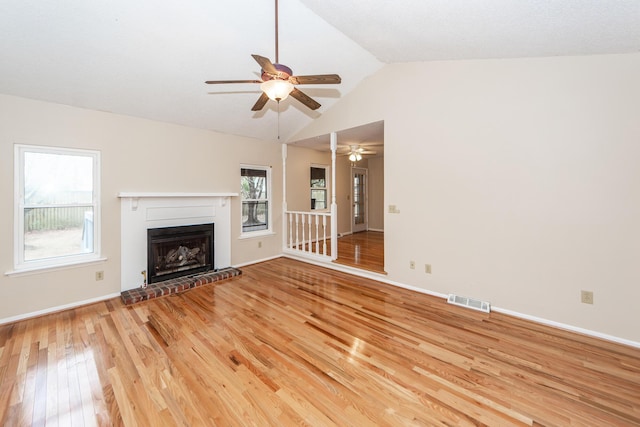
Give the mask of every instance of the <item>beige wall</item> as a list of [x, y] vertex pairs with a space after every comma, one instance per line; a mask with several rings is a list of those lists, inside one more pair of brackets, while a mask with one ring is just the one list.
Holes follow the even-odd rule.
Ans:
[[[0, 320], [120, 292], [120, 202], [116, 195], [122, 191], [143, 192], [239, 192], [240, 163], [273, 166], [273, 225], [278, 234], [281, 228], [282, 172], [281, 148], [279, 144], [106, 113], [0, 95], [0, 202], [4, 207], [0, 212], [0, 314]], [[15, 143], [92, 149], [101, 151], [102, 169], [102, 254], [109, 259], [100, 264], [20, 276], [7, 276], [2, 273], [13, 269], [13, 147]], [[240, 198], [232, 200], [232, 264], [236, 265], [281, 254], [281, 238], [277, 235], [240, 240]], [[99, 270], [104, 270], [104, 281], [96, 282], [94, 273]], [[258, 248], [257, 240], [262, 241], [262, 247]]]
[[[383, 119], [385, 123], [385, 205], [396, 204], [400, 214], [385, 213], [385, 269], [390, 280], [440, 293], [456, 293], [490, 301], [496, 307], [640, 343], [640, 271], [637, 267], [640, 245], [640, 54], [620, 55], [390, 64], [355, 89], [294, 139], [302, 139]], [[594, 291], [594, 305], [580, 304], [580, 290]], [[424, 263], [432, 264], [433, 275], [424, 274]], [[409, 260], [414, 260], [420, 268], [409, 269]]]
[[368, 225], [370, 230], [384, 231], [384, 157], [379, 156], [368, 159], [369, 196], [369, 208]]
[[287, 199], [288, 209], [292, 211], [297, 211], [310, 212], [310, 167], [313, 165], [321, 165], [328, 166], [329, 179], [328, 204], [330, 208], [331, 198], [331, 153], [318, 151], [318, 150], [290, 145], [287, 148]]
[[[382, 157], [377, 158], [368, 158], [357, 162], [357, 167], [367, 169], [369, 180], [369, 197], [368, 210], [369, 228], [380, 230], [384, 229], [383, 218], [383, 194], [384, 196]], [[338, 234], [348, 234], [352, 232], [352, 190], [351, 186], [352, 174], [352, 165], [347, 156], [338, 156], [336, 161], [337, 165], [337, 178], [336, 199], [338, 206]]]
[[337, 225], [338, 223], [338, 234], [342, 235], [351, 233], [351, 164], [346, 156], [338, 156], [336, 159], [336, 201], [338, 208]]

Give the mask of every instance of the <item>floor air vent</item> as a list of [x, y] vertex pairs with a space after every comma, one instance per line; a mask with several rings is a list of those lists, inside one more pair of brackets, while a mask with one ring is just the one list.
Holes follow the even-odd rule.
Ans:
[[464, 297], [452, 294], [449, 294], [447, 301], [448, 303], [481, 311], [488, 313], [490, 312], [490, 304], [491, 303], [475, 299]]

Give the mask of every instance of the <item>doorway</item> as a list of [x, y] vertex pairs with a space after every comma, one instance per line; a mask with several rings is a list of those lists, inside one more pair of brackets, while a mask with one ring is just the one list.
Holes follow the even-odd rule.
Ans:
[[[333, 168], [331, 185], [327, 187], [327, 202], [336, 203], [337, 210], [331, 232], [336, 237], [335, 262], [366, 270], [384, 273], [384, 226], [385, 216], [384, 201], [384, 121], [379, 121], [336, 132], [336, 155], [331, 161]], [[307, 163], [312, 166], [315, 164], [328, 165], [331, 154], [331, 133], [289, 143], [296, 146], [315, 150], [317, 153], [296, 152], [302, 160], [296, 162], [287, 160], [287, 174], [286, 185], [291, 188], [286, 190], [287, 194], [297, 194], [298, 186], [302, 195], [303, 182], [308, 183], [308, 179], [298, 181], [303, 166], [308, 171]], [[297, 165], [304, 165], [297, 169]]]

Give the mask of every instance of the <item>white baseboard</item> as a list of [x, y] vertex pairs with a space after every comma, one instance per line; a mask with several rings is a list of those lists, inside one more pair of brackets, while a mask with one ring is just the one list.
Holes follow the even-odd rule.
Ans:
[[378, 232], [382, 232], [383, 234], [384, 230], [385, 229], [380, 229], [370, 228], [366, 231]]
[[283, 254], [279, 254], [277, 255], [257, 260], [255, 260], [243, 263], [232, 265], [233, 268], [240, 268], [245, 266], [259, 263], [264, 262], [275, 259], [280, 258], [284, 255]]
[[120, 297], [121, 293], [113, 293], [90, 299], [67, 304], [36, 311], [19, 315], [6, 318], [0, 319], [0, 325], [15, 322], [58, 312], [74, 308], [99, 302], [117, 297]]
[[[409, 290], [440, 298], [447, 299], [449, 295], [435, 292], [387, 279], [385, 274], [371, 272], [330, 262], [317, 262], [287, 254], [281, 254], [232, 266], [238, 268], [279, 258], [284, 256], [289, 258], [366, 278], [374, 280]], [[492, 306], [491, 310], [497, 312], [549, 326], [629, 346], [640, 349], [640, 342], [630, 340], [550, 320], [517, 312], [510, 310]], [[0, 325], [19, 321], [78, 307], [118, 297], [121, 293], [113, 293], [94, 298], [10, 317], [0, 319]]]
[[[624, 345], [630, 346], [636, 348], [640, 348], [640, 342], [630, 340], [578, 327], [533, 316], [497, 307], [492, 305], [491, 310], [497, 312], [541, 324], [554, 327]], [[296, 257], [285, 254], [286, 257], [344, 272], [357, 276], [367, 278], [409, 290], [429, 295], [447, 300], [448, 295], [439, 293], [397, 282], [387, 279], [385, 275], [329, 262], [325, 263], [314, 262], [300, 257]]]
[[533, 316], [493, 306], [490, 308], [493, 311], [531, 321], [537, 323], [589, 336], [637, 348], [640, 348], [640, 342], [637, 342], [614, 336], [578, 327]]

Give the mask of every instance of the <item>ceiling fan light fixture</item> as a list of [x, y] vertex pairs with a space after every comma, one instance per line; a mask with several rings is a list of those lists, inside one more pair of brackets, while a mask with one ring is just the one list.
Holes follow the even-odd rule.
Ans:
[[272, 79], [273, 80], [268, 80], [262, 83], [260, 87], [261, 89], [270, 99], [278, 102], [286, 99], [293, 90], [295, 86], [286, 80]]
[[361, 154], [357, 152], [354, 152], [350, 153], [349, 157], [348, 157], [351, 162], [356, 162], [361, 160], [362, 158]]

